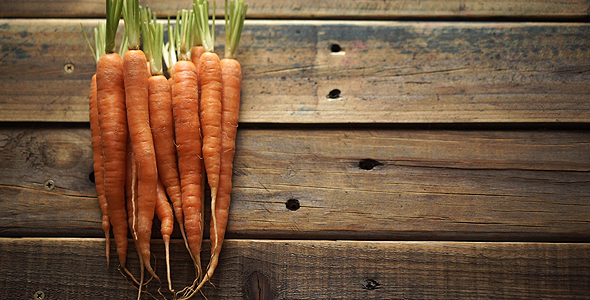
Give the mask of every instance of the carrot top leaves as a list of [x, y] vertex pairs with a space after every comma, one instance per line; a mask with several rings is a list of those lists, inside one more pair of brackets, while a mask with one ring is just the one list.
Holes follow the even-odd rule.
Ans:
[[[205, 0], [194, 0], [193, 5], [193, 9], [195, 13], [196, 17], [196, 28], [201, 39], [202, 46], [204, 47], [205, 51], [210, 52], [214, 52], [215, 30], [215, 13], [212, 14], [212, 27], [210, 28], [208, 23], [209, 19], [209, 1]], [[215, 2], [213, 2], [213, 12], [215, 12]]]
[[106, 23], [99, 23], [95, 29], [94, 27], [94, 48], [91, 42], [87, 35], [83, 24], [80, 24], [87, 44], [94, 58], [97, 63], [101, 56], [105, 54], [104, 52], [105, 48], [105, 39]]
[[155, 22], [157, 21], [156, 14], [147, 7], [141, 10], [141, 24], [143, 35], [143, 50], [150, 65], [150, 70], [152, 75], [163, 75], [163, 69], [162, 61], [163, 55], [163, 24]]
[[226, 30], [225, 53], [225, 58], [235, 58], [235, 54], [237, 50], [239, 43], [242, 31], [247, 9], [247, 4], [244, 4], [244, 0], [233, 0], [228, 4], [228, 0], [225, 0], [225, 26]]
[[106, 0], [106, 29], [105, 34], [104, 53], [115, 53], [115, 43], [117, 28], [118, 30], [124, 0]]
[[123, 7], [123, 16], [125, 23], [125, 31], [127, 35], [128, 43], [128, 50], [139, 50], [141, 44], [140, 27], [141, 29], [140, 9], [139, 5], [138, 0], [125, 0]]

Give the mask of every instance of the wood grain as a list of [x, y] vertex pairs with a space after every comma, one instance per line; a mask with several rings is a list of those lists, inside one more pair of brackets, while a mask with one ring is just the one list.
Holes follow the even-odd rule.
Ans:
[[[383, 239], [527, 241], [590, 241], [590, 236], [590, 157], [587, 150], [590, 143], [590, 133], [586, 131], [512, 131], [378, 130], [263, 130], [239, 130], [234, 175], [234, 188], [228, 233], [229, 237], [335, 239]], [[101, 236], [100, 215], [93, 184], [88, 178], [93, 169], [88, 128], [72, 125], [43, 129], [15, 126], [0, 130], [0, 235], [5, 236]], [[298, 200], [300, 208], [294, 211], [288, 210], [288, 199]], [[47, 191], [42, 184], [49, 179], [54, 180], [55, 188]]]
[[[531, 0], [527, 1], [507, 0], [487, 0], [483, 1], [471, 0], [427, 0], [418, 2], [405, 0], [368, 0], [362, 1], [298, 0], [284, 1], [262, 0], [248, 0], [248, 18], [265, 18], [274, 19], [278, 18], [313, 19], [329, 18], [348, 19], [442, 18], [466, 18], [470, 19], [494, 17], [531, 18], [558, 18], [587, 17], [590, 4], [584, 0]], [[104, 17], [105, 11], [104, 1], [94, 0], [66, 0], [50, 1], [28, 0], [2, 0], [0, 4], [0, 17], [34, 17], [38, 18], [73, 17], [79, 18], [90, 17]], [[181, 9], [189, 8], [191, 1], [185, 0], [158, 1], [153, 0], [141, 0], [139, 4], [149, 6], [161, 16], [174, 15]], [[218, 4], [217, 15], [223, 15], [223, 0]]]
[[[212, 280], [217, 288], [206, 285], [203, 293], [210, 299], [590, 299], [590, 244], [530, 243], [416, 242], [317, 241], [281, 240], [227, 240], [221, 255], [220, 264]], [[1, 238], [0, 243], [0, 258], [4, 268], [0, 275], [0, 288], [4, 291], [0, 299], [30, 299], [35, 292], [43, 291], [48, 299], [113, 298], [133, 299], [137, 292], [113, 266], [107, 268], [104, 258], [103, 239], [44, 239], [28, 238], [19, 239]], [[192, 264], [181, 241], [172, 243], [172, 270], [174, 286], [179, 289], [193, 277]], [[164, 256], [160, 240], [154, 240], [151, 245], [157, 259]], [[131, 247], [128, 265], [135, 274], [137, 263]], [[165, 269], [161, 259], [157, 261], [157, 272], [162, 275]], [[157, 284], [151, 283], [148, 290], [157, 296]], [[147, 295], [141, 299], [152, 299]], [[202, 256], [207, 257], [206, 249]]]
[[[245, 26], [237, 57], [242, 62], [244, 75], [240, 123], [441, 123], [590, 122], [589, 72], [590, 52], [590, 25], [583, 23], [482, 23], [331, 21], [248, 21]], [[33, 121], [84, 122], [88, 120], [87, 96], [90, 79], [95, 67], [80, 30], [80, 20], [20, 20], [1, 20], [0, 35], [4, 51], [0, 66], [0, 121]], [[222, 50], [223, 30], [218, 30], [218, 51]], [[68, 74], [63, 70], [67, 63], [75, 66], [74, 73]], [[89, 32], [97, 22], [83, 21]], [[333, 44], [338, 44], [340, 51], [332, 52]]]

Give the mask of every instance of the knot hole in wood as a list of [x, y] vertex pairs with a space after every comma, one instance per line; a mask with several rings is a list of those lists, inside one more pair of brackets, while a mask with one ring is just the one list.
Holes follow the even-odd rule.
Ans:
[[363, 288], [369, 290], [373, 290], [379, 288], [380, 284], [380, 283], [373, 279], [367, 279], [363, 284]]

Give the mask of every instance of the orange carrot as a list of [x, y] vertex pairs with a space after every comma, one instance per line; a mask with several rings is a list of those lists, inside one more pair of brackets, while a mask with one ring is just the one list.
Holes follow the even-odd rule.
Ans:
[[121, 268], [125, 269], [127, 247], [128, 249], [127, 234], [127, 221], [125, 205], [125, 192], [124, 188], [125, 176], [125, 166], [127, 131], [127, 124], [125, 108], [125, 97], [123, 81], [123, 64], [120, 56], [114, 52], [114, 41], [121, 13], [122, 1], [113, 2], [109, 0], [107, 4], [107, 14], [105, 38], [105, 54], [98, 59], [96, 76], [97, 88], [97, 96], [98, 118], [101, 131], [101, 142], [104, 161], [104, 173], [103, 177], [105, 198], [107, 202], [109, 219], [112, 226]]
[[173, 100], [173, 111], [175, 122], [175, 131], [178, 162], [182, 192], [182, 207], [186, 234], [192, 257], [200, 275], [200, 254], [202, 239], [203, 224], [202, 215], [201, 185], [202, 177], [201, 171], [202, 167], [201, 136], [198, 109], [198, 82], [195, 65], [191, 61], [180, 60], [174, 65], [172, 89]]
[[[93, 151], [93, 166], [96, 191], [97, 191], [97, 197], [102, 214], [102, 227], [105, 234], [105, 252], [108, 266], [110, 262], [110, 222], [108, 214], [108, 204], [104, 194], [104, 161], [99, 120], [97, 97], [97, 91], [96, 74], [94, 74], [91, 80], [89, 99], [89, 117], [91, 133], [91, 143]], [[82, 31], [95, 60], [97, 64], [101, 56], [105, 54], [106, 24], [100, 22], [94, 30], [94, 35], [95, 47], [91, 45], [83, 25], [81, 25]]]
[[217, 266], [227, 226], [231, 199], [233, 162], [235, 151], [235, 144], [239, 115], [241, 84], [242, 75], [240, 63], [234, 58], [239, 41], [247, 8], [242, 1], [233, 1], [230, 6], [226, 0], [225, 5], [226, 37], [225, 58], [220, 61], [221, 68], [223, 91], [221, 125], [222, 132], [219, 186], [217, 199], [213, 199], [211, 204], [212, 220], [210, 228], [211, 244], [211, 257], [203, 283], [211, 278]]
[[98, 120], [97, 93], [96, 75], [93, 75], [91, 84], [89, 102], [89, 112], [91, 133], [91, 137], [93, 153], [93, 164], [95, 183], [97, 192], [97, 196], [102, 214], [102, 227], [105, 234], [106, 252], [107, 266], [109, 263], [110, 259], [110, 222], [108, 214], [108, 205], [105, 197], [104, 184], [104, 168], [103, 164], [104, 162], [101, 139], [100, 128]]
[[192, 22], [192, 15], [191, 11], [183, 10], [177, 17], [177, 25], [174, 39], [178, 60], [172, 67], [172, 92], [173, 112], [175, 123], [175, 133], [182, 194], [182, 208], [184, 216], [184, 222], [190, 255], [193, 260], [198, 279], [202, 271], [200, 256], [203, 232], [202, 169], [201, 135], [198, 104], [198, 82], [196, 66], [190, 61], [191, 37], [190, 31]]
[[214, 30], [214, 14], [213, 17], [213, 27], [211, 31], [209, 30], [208, 19], [208, 11], [209, 5], [208, 1], [195, 1], [195, 11], [198, 11], [201, 18], [197, 19], [197, 25], [205, 51], [199, 59], [199, 77], [201, 94], [200, 95], [200, 115], [203, 137], [203, 158], [206, 169], [207, 178], [211, 192], [212, 204], [216, 200], [219, 181], [219, 173], [221, 150], [221, 113], [222, 109], [221, 104], [222, 94], [221, 71], [219, 56], [213, 52]]
[[[172, 102], [170, 85], [167, 78], [163, 76], [162, 60], [163, 42], [163, 25], [154, 21], [151, 17], [151, 12], [147, 8], [143, 10], [144, 51], [149, 58], [150, 72], [152, 76], [148, 80], [148, 93], [149, 115], [159, 177], [157, 189], [156, 212], [161, 222], [161, 231], [166, 251], [166, 257], [167, 275], [169, 290], [173, 292], [170, 271], [170, 258], [169, 251], [170, 237], [173, 230], [174, 216], [167, 199], [166, 191], [175, 204], [180, 215], [178, 215], [179, 222], [183, 220], [181, 202], [181, 194], [174, 137], [174, 124], [172, 112]], [[185, 239], [184, 228], [182, 222], [180, 227], [182, 234]]]
[[125, 111], [125, 98], [123, 82], [123, 62], [118, 54], [112, 53], [101, 56], [97, 69], [97, 90], [99, 117], [102, 145], [104, 157], [104, 183], [105, 197], [107, 201], [109, 218], [113, 227], [113, 232], [121, 266], [125, 268], [127, 245], [127, 224], [124, 193], [125, 165], [127, 130], [127, 123]]
[[139, 50], [140, 41], [139, 36], [139, 6], [137, 0], [129, 0], [125, 2], [124, 11], [125, 27], [127, 34], [129, 47], [123, 56], [125, 93], [129, 133], [134, 157], [136, 161], [138, 178], [137, 195], [137, 235], [139, 251], [146, 269], [153, 277], [159, 280], [150, 264], [150, 242], [157, 195], [156, 191], [157, 185], [157, 168], [153, 140], [149, 120], [148, 97], [148, 82], [149, 74], [147, 68], [147, 60], [143, 51]]

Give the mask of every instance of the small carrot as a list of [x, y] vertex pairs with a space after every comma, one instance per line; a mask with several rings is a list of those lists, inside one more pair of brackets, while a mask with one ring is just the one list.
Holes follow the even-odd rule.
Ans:
[[[163, 76], [162, 59], [164, 29], [163, 24], [155, 22], [155, 17], [146, 7], [143, 11], [144, 37], [144, 51], [149, 58], [151, 76], [148, 80], [148, 93], [149, 117], [153, 139], [159, 178], [157, 189], [156, 213], [161, 221], [161, 231], [166, 251], [167, 275], [169, 290], [173, 292], [170, 271], [170, 262], [169, 249], [170, 239], [173, 229], [174, 217], [166, 196], [168, 194], [180, 212], [179, 220], [183, 220], [181, 207], [178, 203], [182, 201], [177, 163], [177, 159], [174, 136], [174, 123], [172, 111], [171, 89], [167, 78]], [[183, 223], [180, 227], [183, 236], [186, 240]]]
[[178, 61], [172, 66], [172, 98], [175, 129], [176, 145], [182, 193], [182, 209], [184, 216], [184, 223], [191, 256], [195, 265], [198, 279], [200, 278], [202, 270], [200, 259], [203, 229], [202, 175], [201, 128], [199, 119], [198, 98], [198, 82], [196, 66], [190, 61], [190, 36], [191, 13], [185, 10], [177, 17], [176, 40], [176, 47], [178, 54]]
[[159, 280], [150, 264], [150, 242], [157, 195], [157, 167], [153, 141], [149, 121], [148, 96], [148, 80], [147, 59], [144, 53], [140, 48], [140, 17], [138, 0], [126, 0], [123, 11], [128, 42], [128, 49], [123, 56], [125, 93], [129, 134], [131, 140], [132, 150], [137, 164], [138, 182], [137, 200], [138, 204], [137, 211], [137, 229], [139, 252], [146, 270], [155, 278]]
[[225, 56], [221, 61], [223, 91], [221, 124], [222, 130], [222, 137], [219, 187], [217, 201], [211, 208], [214, 222], [210, 225], [211, 245], [211, 260], [208, 266], [206, 277], [210, 278], [217, 267], [226, 229], [228, 221], [230, 201], [231, 202], [233, 161], [236, 150], [235, 145], [239, 116], [242, 73], [240, 63], [234, 58], [239, 42], [248, 5], [241, 0], [233, 0], [230, 5], [225, 0], [225, 21], [226, 33]]
[[214, 31], [215, 17], [213, 13], [213, 26], [211, 30], [209, 29], [208, 18], [209, 1], [195, 0], [194, 5], [194, 11], [198, 13], [197, 24], [205, 51], [201, 56], [199, 60], [199, 76], [201, 93], [200, 102], [200, 115], [203, 137], [203, 159], [205, 164], [207, 177], [211, 193], [212, 207], [216, 200], [219, 181], [219, 172], [221, 152], [221, 113], [222, 109], [221, 104], [222, 94], [221, 71], [219, 56], [214, 52]]
[[[91, 141], [93, 152], [93, 165], [95, 184], [97, 193], [97, 197], [102, 214], [102, 227], [105, 234], [105, 243], [106, 247], [105, 251], [107, 263], [109, 266], [110, 258], [110, 221], [108, 215], [108, 205], [104, 193], [104, 159], [103, 155], [100, 129], [97, 99], [97, 93], [96, 74], [94, 74], [91, 81], [89, 97], [89, 117], [91, 133]], [[100, 57], [104, 55], [105, 47], [105, 39], [106, 23], [100, 23], [94, 30], [95, 47], [92, 46], [82, 25], [82, 31], [97, 64]]]
[[99, 125], [101, 130], [101, 142], [104, 161], [104, 193], [108, 207], [108, 214], [113, 231], [121, 268], [126, 269], [126, 255], [128, 246], [127, 237], [127, 214], [125, 206], [125, 167], [127, 136], [127, 126], [123, 72], [123, 62], [121, 58], [115, 51], [115, 37], [119, 22], [123, 2], [118, 0], [108, 0], [105, 39], [105, 54], [100, 57], [97, 64], [96, 80], [97, 84], [97, 100]]

